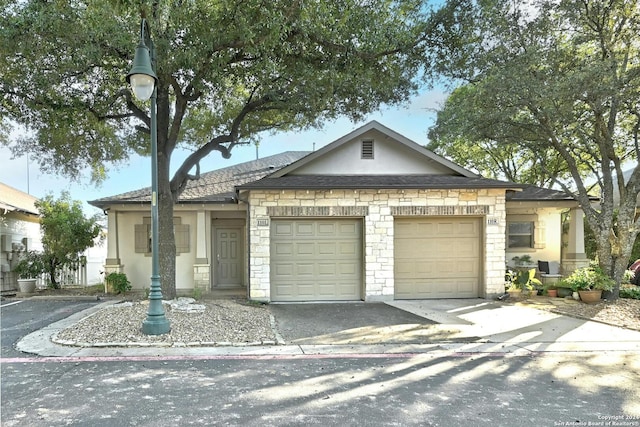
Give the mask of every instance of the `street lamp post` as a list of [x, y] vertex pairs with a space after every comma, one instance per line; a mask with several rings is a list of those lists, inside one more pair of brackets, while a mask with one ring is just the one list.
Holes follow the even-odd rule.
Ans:
[[153, 63], [155, 63], [155, 51], [146, 19], [141, 19], [140, 41], [136, 49], [132, 67], [126, 78], [135, 96], [143, 102], [151, 98], [150, 117], [150, 124], [152, 163], [152, 179], [151, 212], [152, 231], [151, 235], [152, 269], [147, 318], [143, 321], [142, 328], [143, 333], [147, 335], [160, 335], [170, 332], [170, 322], [166, 319], [164, 309], [162, 305], [162, 295], [159, 271], [159, 260], [158, 256], [159, 248], [158, 237], [159, 233], [158, 218], [158, 177], [157, 166], [158, 162], [157, 153], [157, 122], [156, 111], [157, 77], [153, 69]]

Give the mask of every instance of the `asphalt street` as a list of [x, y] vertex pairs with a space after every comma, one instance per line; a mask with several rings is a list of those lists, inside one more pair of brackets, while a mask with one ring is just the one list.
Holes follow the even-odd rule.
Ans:
[[52, 323], [93, 306], [100, 302], [96, 300], [90, 301], [33, 299], [22, 300], [18, 299], [8, 299], [0, 302], [1, 330], [0, 341], [1, 345], [0, 356], [4, 358], [8, 357], [25, 356], [25, 354], [14, 349], [14, 345], [19, 339], [28, 334], [44, 327]]
[[638, 388], [640, 381], [637, 371], [620, 372], [619, 367], [634, 365], [623, 358], [612, 360], [595, 355], [583, 356], [508, 357], [487, 355], [431, 356], [424, 354], [412, 357], [271, 357], [213, 358], [185, 360], [166, 360], [151, 358], [145, 360], [42, 362], [4, 364], [2, 370], [2, 426], [177, 426], [190, 425], [273, 426], [319, 425], [324, 426], [528, 426], [597, 425], [607, 417], [620, 417], [630, 423], [608, 425], [638, 425]]
[[640, 426], [640, 358], [637, 352], [547, 352], [531, 354], [439, 352], [384, 354], [287, 354], [101, 357], [33, 357], [16, 351], [12, 346], [22, 335], [93, 304], [89, 302], [26, 301], [2, 308], [1, 426], [172, 426], [195, 425], [266, 426], [320, 425], [325, 426], [531, 426], [608, 425]]

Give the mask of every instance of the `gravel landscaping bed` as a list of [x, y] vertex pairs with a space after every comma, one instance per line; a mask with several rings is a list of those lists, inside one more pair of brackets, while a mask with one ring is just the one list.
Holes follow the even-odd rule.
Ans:
[[616, 326], [640, 331], [640, 300], [630, 299], [619, 299], [615, 301], [603, 300], [596, 304], [587, 304], [574, 300], [570, 297], [562, 299], [560, 298], [549, 298], [537, 297], [525, 303], [533, 305], [536, 308], [547, 310], [557, 313], [588, 320], [592, 320]]
[[118, 345], [160, 345], [167, 346], [210, 345], [260, 345], [277, 344], [272, 317], [264, 306], [233, 300], [216, 300], [193, 304], [193, 308], [188, 310], [175, 306], [165, 304], [165, 316], [170, 321], [171, 331], [167, 334], [156, 336], [142, 334], [141, 324], [145, 320], [149, 301], [139, 301], [115, 304], [100, 310], [70, 327], [59, 332], [54, 338], [54, 342], [67, 345], [88, 346], [100, 346], [110, 343]]

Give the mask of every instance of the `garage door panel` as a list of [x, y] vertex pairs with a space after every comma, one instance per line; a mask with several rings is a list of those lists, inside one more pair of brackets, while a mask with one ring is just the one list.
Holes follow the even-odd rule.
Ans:
[[293, 234], [293, 226], [292, 224], [282, 223], [276, 223], [274, 226], [273, 231], [274, 235], [279, 236], [292, 236]]
[[339, 232], [340, 236], [351, 238], [359, 238], [360, 234], [361, 227], [359, 222], [355, 222], [351, 223], [339, 223]]
[[313, 256], [314, 254], [314, 245], [311, 243], [305, 243], [297, 242], [299, 243], [295, 243], [295, 254], [299, 256]]
[[437, 224], [436, 231], [436, 235], [439, 236], [450, 236], [454, 234], [455, 228], [456, 228], [454, 224], [450, 222], [440, 222], [438, 223]]
[[359, 256], [361, 245], [360, 241], [354, 242], [338, 242], [339, 254], [341, 256], [348, 256], [355, 257]]
[[456, 266], [457, 274], [463, 277], [472, 277], [476, 278], [476, 275], [480, 268], [478, 260], [474, 259], [468, 259], [466, 260], [461, 260]]
[[273, 246], [274, 252], [276, 255], [283, 256], [289, 256], [293, 254], [294, 246], [292, 243], [279, 243]]
[[321, 255], [330, 255], [335, 256], [336, 252], [336, 244], [333, 242], [318, 242], [317, 245], [318, 253]]
[[[271, 268], [272, 301], [295, 301], [350, 300], [360, 299], [360, 292], [362, 280], [362, 228], [360, 220], [343, 219], [327, 220], [280, 219], [272, 221], [272, 247]], [[293, 250], [277, 250], [282, 245], [293, 245]], [[279, 269], [280, 264], [294, 265], [293, 269]], [[283, 222], [289, 226], [281, 226]], [[277, 232], [284, 229], [283, 233]], [[294, 229], [293, 233], [287, 232]]]
[[320, 276], [335, 276], [336, 274], [336, 267], [335, 263], [321, 263], [317, 264], [317, 274]]
[[481, 222], [479, 218], [407, 218], [395, 220], [394, 256], [395, 260], [395, 298], [401, 299], [478, 297], [481, 272]]
[[298, 263], [293, 266], [293, 274], [290, 276], [291, 278], [308, 276], [313, 277], [315, 273], [315, 269], [313, 264], [307, 263]]
[[472, 237], [477, 235], [478, 233], [478, 227], [476, 222], [460, 222], [457, 227], [456, 234], [460, 236], [470, 236]]
[[314, 235], [315, 229], [314, 224], [306, 223], [301, 223], [297, 222], [299, 223], [295, 223], [295, 235], [299, 237], [307, 236], [311, 236]]
[[278, 263], [280, 264], [275, 265], [276, 273], [278, 276], [285, 277], [289, 277], [293, 276], [294, 272], [294, 268], [293, 264], [282, 263]]

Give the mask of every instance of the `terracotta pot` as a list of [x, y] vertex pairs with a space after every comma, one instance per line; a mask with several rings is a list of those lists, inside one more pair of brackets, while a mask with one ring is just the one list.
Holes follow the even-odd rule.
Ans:
[[557, 297], [558, 295], [557, 289], [548, 289], [547, 292], [548, 296], [551, 297]]
[[508, 294], [509, 294], [511, 299], [521, 299], [522, 297], [522, 290], [520, 289], [515, 289], [513, 290], [507, 290]]
[[592, 290], [588, 291], [578, 291], [581, 300], [586, 303], [589, 304], [593, 304], [599, 302], [601, 299], [602, 294], [602, 290]]

